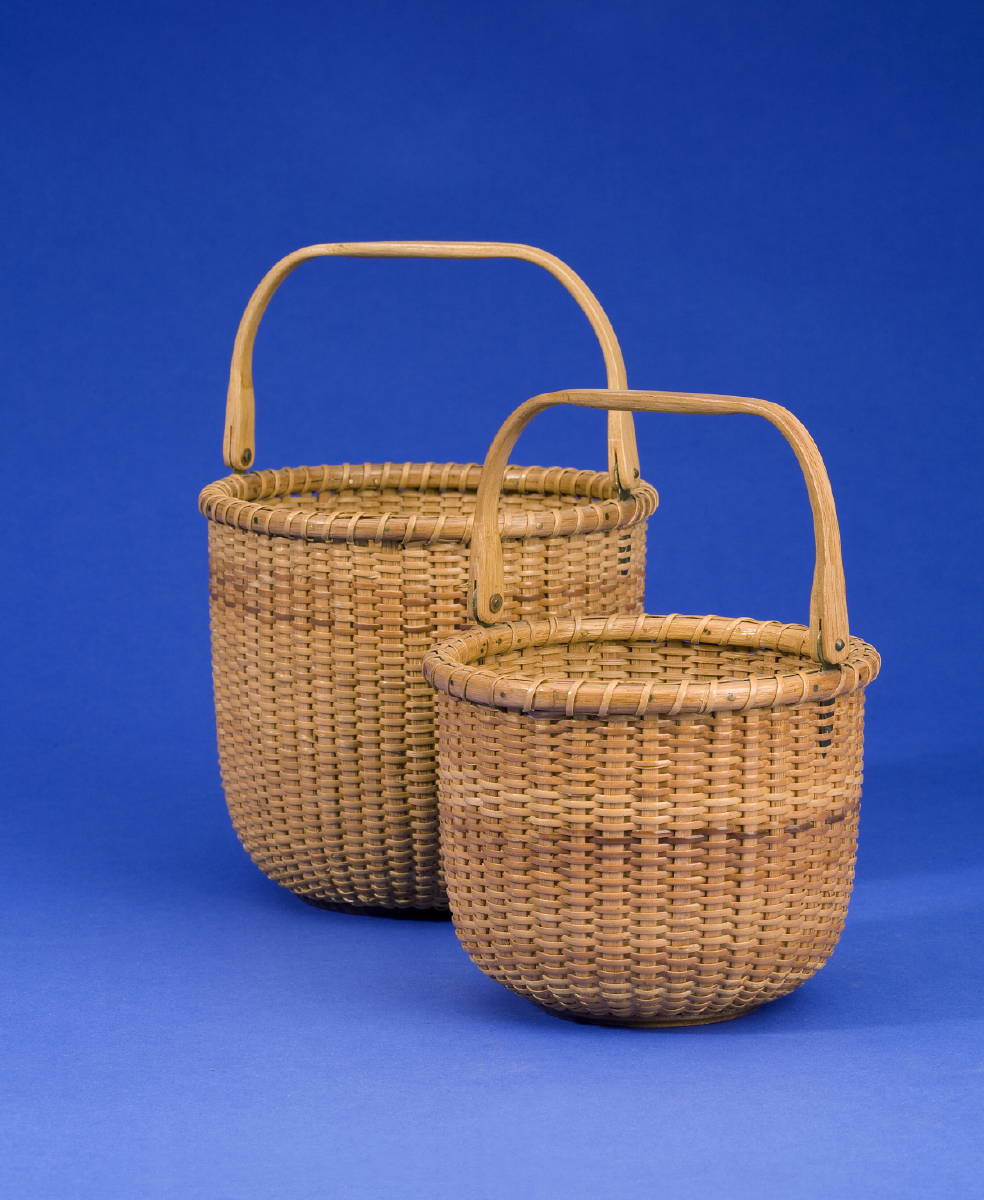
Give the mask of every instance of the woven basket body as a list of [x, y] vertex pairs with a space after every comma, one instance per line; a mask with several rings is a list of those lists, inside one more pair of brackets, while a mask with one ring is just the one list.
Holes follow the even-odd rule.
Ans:
[[[355, 467], [321, 467], [229, 477], [204, 489], [200, 504], [209, 521], [213, 665], [221, 770], [230, 814], [243, 845], [265, 874], [309, 900], [369, 907], [427, 909], [447, 904], [439, 865], [433, 715], [434, 695], [420, 673], [425, 650], [467, 623], [468, 547], [479, 468], [475, 465], [390, 464]], [[572, 469], [514, 468], [508, 474], [503, 531], [511, 588], [504, 597], [511, 611], [571, 613], [590, 605], [599, 612], [640, 612], [644, 583], [645, 521], [657, 502], [652, 488], [640, 483], [627, 500], [612, 499], [608, 475]]]
[[[478, 966], [514, 991], [560, 1013], [630, 1023], [692, 1022], [733, 1016], [793, 990], [824, 964], [838, 939], [851, 891], [861, 782], [863, 685], [878, 665], [871, 648], [852, 640], [846, 672], [823, 672], [805, 656], [776, 650], [777, 630], [793, 645], [807, 630], [745, 621], [737, 647], [660, 639], [661, 617], [621, 622], [622, 637], [603, 621], [538, 623], [530, 646], [490, 653], [488, 635], [464, 635], [444, 664], [464, 687], [463, 659], [482, 662], [481, 669], [531, 686], [538, 680], [634, 681], [676, 687], [684, 680], [742, 681], [752, 674], [806, 679], [802, 702], [740, 710], [613, 716], [524, 713], [439, 695], [440, 815], [448, 888], [459, 938]], [[699, 636], [706, 618], [676, 618], [677, 629]], [[526, 642], [530, 627], [516, 623], [510, 628]]]
[[486, 461], [476, 521], [475, 613], [488, 621], [487, 597], [508, 579], [491, 521], [496, 476], [521, 427], [548, 403], [615, 403], [673, 411], [760, 413], [782, 428], [802, 459], [814, 507], [819, 552], [810, 626], [706, 616], [536, 618], [472, 629], [430, 651], [424, 674], [438, 690], [440, 824], [448, 891], [458, 936], [477, 965], [507, 987], [561, 1015], [613, 1023], [666, 1025], [725, 1020], [791, 991], [822, 967], [839, 938], [852, 885], [861, 783], [864, 687], [876, 676], [880, 661], [871, 646], [848, 636], [835, 514], [822, 462], [804, 429], [784, 410], [755, 401], [628, 392], [560, 394], [531, 401], [504, 426]]

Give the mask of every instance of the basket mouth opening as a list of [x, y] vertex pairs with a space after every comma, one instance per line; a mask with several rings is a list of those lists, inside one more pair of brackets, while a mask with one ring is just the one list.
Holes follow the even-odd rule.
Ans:
[[424, 673], [433, 686], [453, 697], [489, 707], [564, 716], [579, 714], [601, 716], [728, 711], [826, 701], [866, 685], [878, 674], [878, 654], [865, 643], [852, 637], [846, 661], [838, 667], [819, 663], [810, 652], [811, 633], [805, 626], [746, 619], [672, 614], [668, 616], [620, 616], [608, 618], [530, 619], [465, 633], [433, 649], [425, 658]]
[[[325, 498], [323, 507], [380, 495], [403, 497], [411, 504], [436, 498], [475, 497], [480, 479], [482, 465], [475, 463], [405, 463], [325, 464], [246, 472], [231, 476], [220, 482], [241, 481], [240, 498], [271, 503], [310, 498]], [[606, 473], [587, 469], [527, 467], [512, 464], [505, 471], [502, 490], [504, 495], [540, 496], [547, 499], [581, 499], [606, 500], [614, 497], [611, 479]]]
[[[205, 487], [198, 501], [208, 519], [258, 532], [315, 540], [468, 541], [482, 466], [474, 463], [366, 463], [287, 468], [232, 475]], [[625, 499], [616, 496], [608, 473], [583, 469], [510, 465], [506, 471], [500, 505], [502, 533], [505, 538], [546, 537], [578, 531], [619, 528], [645, 519], [657, 507], [656, 493], [640, 480]]]

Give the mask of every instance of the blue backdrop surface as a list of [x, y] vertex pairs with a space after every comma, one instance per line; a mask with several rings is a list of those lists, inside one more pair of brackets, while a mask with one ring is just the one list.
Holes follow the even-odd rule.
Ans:
[[[979, 1195], [984, 1091], [980, 727], [982, 267], [982, 8], [958, 3], [391, 3], [40, 4], [11, 0], [2, 48], [4, 225], [5, 693], [2, 823], [4, 1194], [21, 1198], [498, 1197], [969, 1197]], [[235, 324], [253, 286], [272, 261], [305, 242], [390, 238], [518, 240], [548, 247], [586, 276], [613, 317], [635, 386], [767, 396], [800, 414], [825, 452], [840, 510], [853, 630], [881, 649], [885, 670], [869, 694], [867, 775], [857, 890], [843, 940], [828, 968], [796, 994], [734, 1024], [661, 1034], [575, 1026], [548, 1017], [476, 972], [446, 926], [315, 912], [264, 880], [239, 848], [225, 814], [217, 773], [208, 660], [205, 529], [195, 503], [200, 486], [219, 476], [225, 377]], [[330, 261], [299, 271], [272, 304], [257, 345], [258, 464], [479, 458], [505, 412], [536, 391], [603, 384], [602, 364], [583, 318], [547, 275], [515, 262]], [[775, 431], [740, 418], [638, 420], [644, 471], [663, 497], [650, 531], [649, 611], [714, 611], [803, 620], [812, 551], [803, 483]], [[558, 409], [523, 436], [521, 461], [603, 465], [604, 417]]]

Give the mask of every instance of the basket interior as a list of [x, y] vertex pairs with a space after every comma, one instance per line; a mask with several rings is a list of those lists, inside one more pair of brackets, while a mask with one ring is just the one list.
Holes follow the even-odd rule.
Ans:
[[[469, 517], [473, 514], [480, 471], [478, 464], [371, 464], [353, 467], [293, 468], [286, 471], [258, 473], [261, 486], [247, 498], [270, 507], [281, 507], [349, 517], [356, 515], [373, 518], [385, 515], [431, 517], [458, 515]], [[511, 467], [505, 478], [500, 505], [506, 511], [571, 508], [595, 500], [612, 498], [612, 487], [606, 474], [589, 471]]]
[[557, 682], [590, 678], [601, 682], [624, 681], [629, 682], [678, 681], [684, 678], [712, 682], [725, 678], [740, 680], [757, 676], [816, 670], [818, 664], [807, 656], [763, 647], [670, 641], [622, 639], [614, 640], [535, 645], [483, 657], [473, 663], [516, 678]]

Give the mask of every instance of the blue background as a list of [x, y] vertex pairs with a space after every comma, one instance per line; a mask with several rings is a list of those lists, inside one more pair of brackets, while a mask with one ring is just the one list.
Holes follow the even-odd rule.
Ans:
[[[2, 777], [3, 1192], [19, 1198], [497, 1197], [910, 1197], [978, 1195], [982, 1169], [980, 627], [982, 8], [958, 3], [297, 3], [39, 4], [7, 3], [2, 68], [5, 297], [3, 301], [5, 746]], [[811, 428], [828, 461], [842, 520], [853, 630], [883, 651], [884, 673], [869, 693], [868, 766], [858, 887], [842, 945], [827, 969], [795, 995], [733, 1025], [661, 1034], [581, 1027], [549, 1018], [476, 972], [446, 926], [315, 912], [266, 881], [239, 848], [225, 814], [216, 765], [208, 662], [205, 533], [195, 496], [218, 476], [228, 353], [240, 311], [257, 279], [281, 254], [311, 241], [389, 238], [523, 240], [552, 249], [586, 276], [613, 317], [634, 385], [759, 395], [788, 404]], [[585, 322], [550, 277], [525, 264], [330, 261], [304, 267], [276, 297], [257, 343], [258, 463], [479, 458], [505, 411], [537, 391], [603, 383], [600, 359]], [[649, 609], [805, 617], [811, 551], [806, 500], [791, 457], [773, 430], [742, 418], [640, 418], [644, 472], [663, 494], [650, 536]], [[603, 465], [603, 416], [559, 409], [524, 436], [520, 461]]]

